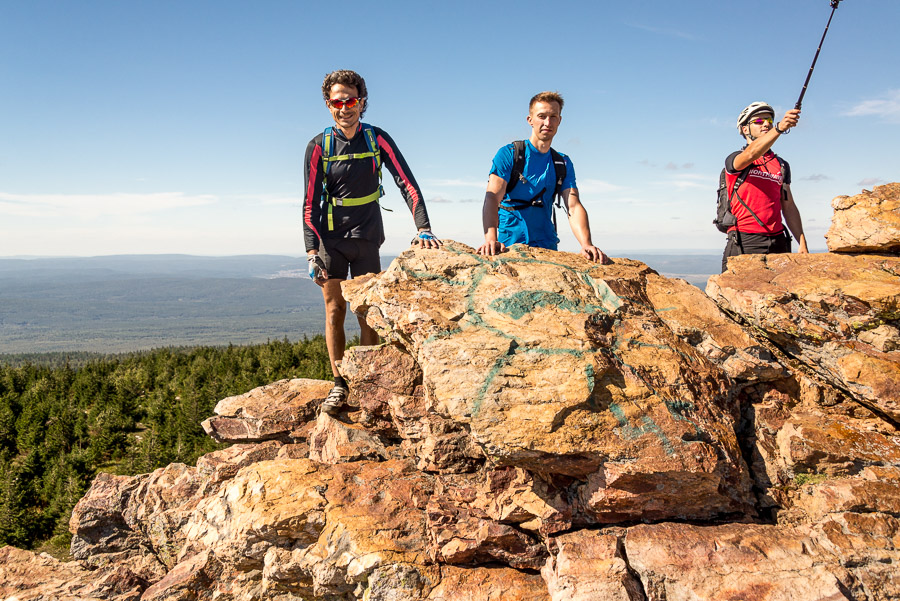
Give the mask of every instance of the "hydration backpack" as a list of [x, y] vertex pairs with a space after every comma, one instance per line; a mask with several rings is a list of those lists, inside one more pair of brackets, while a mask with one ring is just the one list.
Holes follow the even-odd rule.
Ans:
[[[509, 195], [519, 182], [528, 183], [523, 174], [525, 166], [525, 160], [526, 140], [517, 140], [513, 142], [514, 148], [514, 159], [509, 181], [506, 188], [506, 195]], [[567, 174], [565, 157], [551, 147], [550, 151], [555, 171], [555, 186], [553, 196], [555, 206], [563, 209], [569, 215], [568, 205], [564, 203], [561, 195], [563, 183]], [[500, 205], [504, 210], [521, 210], [530, 206], [543, 206], [543, 198], [546, 188], [539, 191], [531, 200], [507, 199], [511, 206]], [[552, 221], [556, 230], [556, 217], [554, 209], [552, 213]]]
[[[332, 156], [333, 146], [333, 128], [329, 127], [324, 130], [323, 139], [323, 171], [322, 196], [328, 205], [327, 212], [327, 220], [329, 232], [334, 229], [333, 218], [333, 206], [358, 206], [378, 201], [384, 194], [384, 190], [382, 184], [381, 156], [374, 131], [371, 125], [362, 123], [361, 127], [367, 144], [368, 152], [362, 153], [355, 153]], [[327, 193], [327, 177], [330, 164], [335, 161], [362, 159], [371, 158], [378, 173], [379, 184], [377, 189], [366, 197], [337, 199]]]
[[[744, 182], [753, 166], [752, 163], [739, 173], [734, 185], [731, 196], [727, 193], [726, 171], [724, 167], [720, 173], [717, 195], [717, 212], [713, 223], [719, 231], [726, 233], [738, 223], [731, 209], [732, 196], [736, 196], [738, 200], [764, 230], [769, 230], [756, 214], [744, 201], [738, 192], [739, 188]], [[785, 166], [783, 160], [776, 155], [783, 175], [785, 171]]]

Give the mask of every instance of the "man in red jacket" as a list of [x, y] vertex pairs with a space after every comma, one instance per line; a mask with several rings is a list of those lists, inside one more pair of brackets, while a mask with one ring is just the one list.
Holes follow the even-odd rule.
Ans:
[[[726, 270], [728, 257], [745, 254], [791, 253], [790, 239], [782, 223], [782, 215], [789, 230], [798, 241], [800, 253], [808, 253], [806, 240], [799, 211], [794, 201], [790, 187], [791, 178], [789, 165], [770, 149], [779, 137], [788, 133], [799, 122], [800, 110], [794, 109], [787, 112], [780, 122], [774, 123], [774, 109], [766, 103], [756, 101], [744, 109], [738, 117], [737, 128], [748, 143], [744, 148], [729, 155], [725, 162], [727, 192], [731, 201], [731, 211], [738, 222], [728, 232], [728, 239], [723, 256], [722, 271]], [[734, 185], [743, 176], [744, 181], [735, 192]]]

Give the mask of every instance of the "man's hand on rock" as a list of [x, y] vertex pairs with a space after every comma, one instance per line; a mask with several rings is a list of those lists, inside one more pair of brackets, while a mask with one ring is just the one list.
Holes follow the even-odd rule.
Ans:
[[609, 258], [597, 247], [592, 245], [589, 245], [582, 248], [581, 255], [589, 260], [603, 264], [609, 264], [610, 262]]
[[443, 243], [428, 229], [419, 231], [417, 235], [412, 242], [414, 244], [418, 244], [419, 248], [439, 248]]
[[506, 246], [500, 242], [495, 240], [493, 241], [487, 241], [477, 249], [477, 254], [488, 256], [493, 256], [502, 253], [506, 251]]

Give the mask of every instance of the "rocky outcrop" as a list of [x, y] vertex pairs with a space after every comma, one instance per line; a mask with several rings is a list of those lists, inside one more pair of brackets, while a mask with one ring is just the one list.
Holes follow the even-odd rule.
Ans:
[[844, 256], [833, 254], [779, 254], [775, 255], [746, 255], [733, 258], [726, 273], [710, 278], [707, 289], [709, 295], [726, 309], [759, 330], [784, 352], [854, 399], [900, 424], [900, 352], [894, 349], [900, 348], [900, 257], [869, 255]]
[[407, 250], [383, 273], [344, 284], [352, 308], [378, 329], [386, 344], [349, 350], [341, 366], [352, 388], [348, 404], [336, 417], [316, 412], [331, 383], [306, 380], [284, 380], [220, 402], [204, 427], [213, 438], [233, 445], [200, 458], [195, 468], [177, 464], [135, 477], [100, 475], [72, 515], [74, 565], [10, 548], [0, 551], [0, 591], [9, 599], [193, 599], [305, 601], [426, 601], [788, 599], [877, 601], [900, 598], [900, 402], [897, 391], [898, 263], [889, 254], [739, 257], [709, 283], [709, 296], [682, 281], [663, 278], [641, 263], [621, 258], [604, 267], [568, 254], [516, 246], [498, 257], [482, 258], [464, 245], [448, 242], [443, 250]]
[[572, 490], [589, 521], [606, 524], [637, 519], [700, 518], [750, 510], [749, 481], [735, 436], [736, 406], [730, 402], [728, 380], [714, 360], [678, 336], [659, 315], [669, 308], [663, 292], [657, 289], [653, 298], [667, 306], [656, 307], [646, 291], [648, 277], [657, 278], [644, 264], [621, 259], [611, 266], [591, 265], [572, 255], [521, 247], [493, 259], [481, 258], [462, 246], [451, 244], [442, 253], [410, 252], [378, 278], [361, 278], [345, 285], [345, 293], [354, 311], [365, 315], [384, 337], [406, 349], [420, 366], [431, 413], [464, 427], [492, 465], [520, 467], [548, 478], [563, 477], [580, 481]]
[[832, 202], [834, 213], [832, 225], [826, 235], [827, 246], [830, 252], [861, 253], [900, 253], [900, 182], [875, 187], [872, 191], [865, 190], [856, 196], [838, 196]]

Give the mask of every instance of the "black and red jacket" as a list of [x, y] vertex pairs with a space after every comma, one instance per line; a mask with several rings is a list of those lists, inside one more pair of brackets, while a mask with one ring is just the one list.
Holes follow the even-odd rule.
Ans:
[[[381, 245], [385, 239], [380, 204], [375, 202], [359, 206], [333, 206], [333, 229], [329, 230], [327, 222], [327, 202], [322, 193], [323, 171], [323, 134], [319, 134], [309, 142], [306, 150], [303, 213], [303, 228], [306, 251], [318, 249], [321, 238], [351, 238], [364, 239]], [[405, 160], [390, 136], [378, 127], [373, 127], [382, 164], [387, 167], [413, 216], [417, 229], [431, 228], [421, 191]], [[378, 169], [374, 160], [370, 158], [330, 162], [327, 179], [328, 195], [335, 198], [359, 198], [373, 193], [380, 186]], [[353, 138], [348, 141], [338, 127], [333, 128], [331, 156], [370, 152], [360, 124]]]

